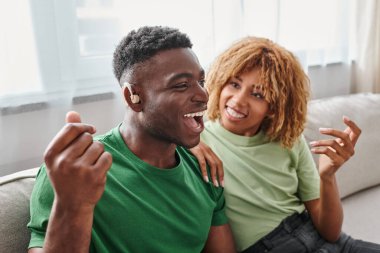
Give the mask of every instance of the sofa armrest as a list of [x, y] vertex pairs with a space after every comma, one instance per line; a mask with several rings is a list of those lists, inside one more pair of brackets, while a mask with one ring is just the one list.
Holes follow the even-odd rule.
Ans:
[[35, 177], [39, 169], [37, 168], [22, 171], [6, 176], [0, 177], [0, 235], [0, 252], [26, 252], [30, 237], [30, 233], [26, 226], [30, 219], [29, 210], [29, 202], [32, 189], [35, 181]]

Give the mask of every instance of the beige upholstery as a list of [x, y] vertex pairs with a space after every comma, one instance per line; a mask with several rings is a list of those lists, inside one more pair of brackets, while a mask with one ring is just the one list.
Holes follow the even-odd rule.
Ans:
[[[343, 96], [317, 100], [309, 102], [308, 123], [304, 133], [308, 141], [315, 140], [321, 138], [318, 132], [318, 127], [331, 127], [344, 128], [341, 119], [343, 115], [347, 115], [357, 122], [363, 131], [362, 135], [357, 145], [355, 156], [340, 169], [337, 176], [345, 212], [345, 218], [343, 230], [355, 238], [367, 240], [380, 243], [380, 154], [379, 150], [380, 142], [380, 94], [354, 94], [356, 95]], [[0, 252], [26, 252], [28, 243], [30, 237], [26, 225], [29, 220], [29, 199], [37, 169], [30, 169], [0, 178]]]
[[[363, 131], [355, 148], [356, 152], [354, 156], [340, 168], [336, 175], [341, 196], [343, 199], [343, 203], [345, 218], [344, 217], [343, 231], [355, 238], [380, 243], [380, 220], [379, 216], [380, 210], [380, 103], [380, 94], [362, 93], [328, 98], [311, 101], [309, 105], [307, 122], [307, 126], [304, 132], [305, 136], [308, 141], [316, 140], [322, 138], [326, 138], [319, 134], [318, 127], [331, 127], [341, 129], [345, 128], [342, 119], [343, 115], [347, 116], [354, 120]], [[318, 162], [318, 158], [314, 156], [316, 163]]]
[[307, 120], [307, 126], [304, 133], [308, 141], [324, 138], [318, 131], [318, 127], [331, 127], [341, 129], [346, 127], [343, 123], [342, 119], [343, 115], [347, 116], [356, 122], [363, 131], [356, 146], [356, 154], [347, 162], [343, 166], [337, 173], [337, 178], [340, 189], [341, 198], [363, 189], [380, 184], [380, 94], [367, 94], [363, 93], [329, 98], [311, 101], [309, 104], [309, 108]]
[[357, 239], [361, 239], [373, 242], [380, 244], [380, 221], [379, 217], [380, 209], [380, 186], [376, 186], [352, 195], [344, 199], [343, 202], [344, 213], [345, 215], [343, 229], [346, 233]]
[[36, 174], [38, 169], [29, 169], [6, 176], [0, 178], [0, 252], [17, 253], [26, 252], [30, 236], [26, 226], [29, 220], [29, 199], [34, 183]]

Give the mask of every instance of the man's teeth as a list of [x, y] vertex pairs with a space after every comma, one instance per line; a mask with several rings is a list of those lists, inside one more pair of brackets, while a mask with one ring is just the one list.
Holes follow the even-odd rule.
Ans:
[[188, 117], [203, 116], [205, 112], [206, 111], [200, 111], [202, 112], [198, 112], [186, 114], [183, 116]]
[[243, 118], [246, 116], [242, 114], [237, 112], [236, 111], [229, 107], [227, 107], [226, 110], [228, 114], [236, 118]]

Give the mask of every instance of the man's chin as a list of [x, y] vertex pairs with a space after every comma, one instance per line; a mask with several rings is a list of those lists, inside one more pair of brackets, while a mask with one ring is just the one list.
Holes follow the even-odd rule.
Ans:
[[181, 144], [177, 144], [188, 149], [190, 149], [198, 145], [200, 141], [200, 137], [197, 138], [196, 139], [194, 138], [193, 140], [189, 140], [185, 142], [182, 142]]

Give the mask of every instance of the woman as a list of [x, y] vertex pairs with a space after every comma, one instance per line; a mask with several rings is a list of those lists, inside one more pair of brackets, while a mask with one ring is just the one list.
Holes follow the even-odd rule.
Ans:
[[[218, 157], [223, 161], [225, 184], [226, 210], [239, 252], [314, 252], [320, 250], [324, 252], [380, 252], [380, 246], [372, 243], [355, 240], [341, 232], [343, 213], [335, 177], [336, 170], [354, 154], [354, 147], [360, 135], [361, 131], [356, 124], [347, 117], [343, 117], [343, 121], [348, 127], [343, 131], [321, 127], [320, 133], [333, 137], [329, 139], [310, 142], [311, 152], [320, 154], [319, 169], [315, 168], [309, 148], [302, 134], [306, 120], [307, 104], [309, 96], [309, 81], [300, 64], [291, 52], [267, 39], [252, 37], [247, 37], [237, 42], [221, 54], [211, 67], [206, 79], [206, 86], [210, 96], [207, 115], [209, 119], [201, 136], [202, 142], [191, 150], [200, 162], [203, 174], [206, 178], [205, 160], [211, 165], [213, 182], [217, 185], [215, 167], [222, 167]], [[219, 173], [220, 184], [224, 185], [223, 174]]]

